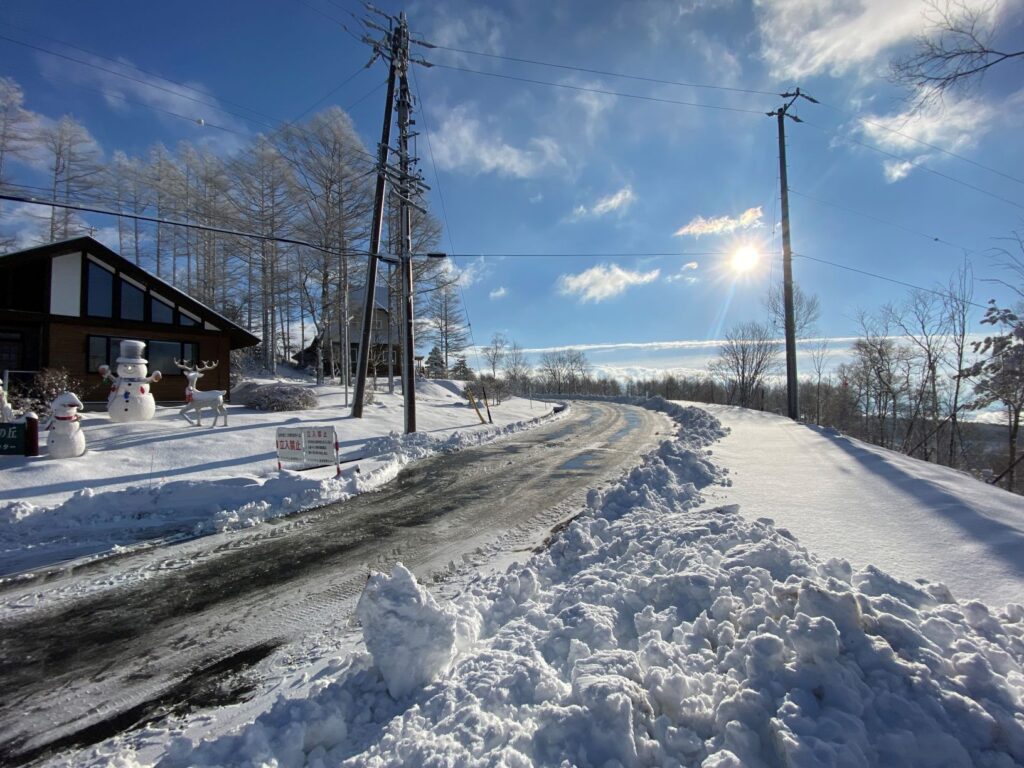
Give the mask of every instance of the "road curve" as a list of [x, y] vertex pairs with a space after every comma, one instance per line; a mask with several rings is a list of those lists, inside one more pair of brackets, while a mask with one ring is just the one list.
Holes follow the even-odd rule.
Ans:
[[87, 745], [167, 714], [236, 700], [254, 685], [237, 674], [281, 647], [300, 645], [312, 632], [347, 622], [368, 571], [400, 560], [425, 579], [488, 543], [506, 550], [532, 545], [555, 525], [578, 511], [586, 490], [613, 479], [655, 445], [670, 425], [663, 415], [632, 406], [580, 400], [563, 418], [489, 444], [413, 463], [384, 489], [247, 530], [225, 533], [68, 572], [41, 586], [74, 595], [76, 584], [108, 581], [116, 586], [6, 619], [0, 625], [0, 764], [25, 764], [69, 748]]

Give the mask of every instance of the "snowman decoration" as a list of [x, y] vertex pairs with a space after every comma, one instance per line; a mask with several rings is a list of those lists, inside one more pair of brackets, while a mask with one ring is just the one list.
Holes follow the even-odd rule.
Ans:
[[148, 377], [147, 360], [142, 357], [145, 343], [137, 340], [121, 340], [120, 345], [120, 355], [117, 359], [116, 375], [111, 374], [109, 366], [103, 365], [99, 367], [99, 373], [112, 384], [108, 400], [108, 413], [112, 421], [117, 422], [145, 421], [154, 418], [156, 405], [148, 384], [162, 380], [161, 371], [155, 371]]
[[51, 402], [51, 418], [48, 428], [47, 446], [50, 457], [58, 459], [71, 458], [82, 455], [86, 448], [86, 441], [80, 425], [81, 418], [77, 412], [84, 406], [74, 393], [64, 391]]

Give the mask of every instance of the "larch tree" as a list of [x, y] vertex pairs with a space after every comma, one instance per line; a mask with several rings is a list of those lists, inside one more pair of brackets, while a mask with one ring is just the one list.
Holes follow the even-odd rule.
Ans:
[[466, 349], [469, 343], [468, 326], [460, 299], [457, 283], [443, 283], [430, 292], [423, 316], [424, 339], [440, 348], [446, 370], [451, 370], [453, 359]]

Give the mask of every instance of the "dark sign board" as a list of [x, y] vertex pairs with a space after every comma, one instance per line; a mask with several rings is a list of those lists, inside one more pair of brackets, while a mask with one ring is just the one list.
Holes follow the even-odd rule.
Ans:
[[16, 455], [20, 456], [25, 455], [26, 431], [26, 425], [23, 423], [5, 423], [0, 425], [0, 455]]

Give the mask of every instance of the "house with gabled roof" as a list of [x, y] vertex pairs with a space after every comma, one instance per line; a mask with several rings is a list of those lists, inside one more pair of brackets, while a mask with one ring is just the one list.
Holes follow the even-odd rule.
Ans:
[[115, 366], [121, 339], [144, 340], [149, 371], [160, 370], [165, 378], [151, 387], [158, 401], [183, 402], [186, 382], [173, 360], [219, 361], [218, 367], [204, 374], [203, 388], [229, 390], [230, 351], [259, 344], [259, 337], [90, 237], [80, 237], [0, 255], [0, 373], [7, 371], [11, 380], [24, 381], [43, 368], [62, 368], [85, 382], [85, 392], [77, 393], [83, 401], [104, 401], [108, 390], [97, 369], [104, 364]]

